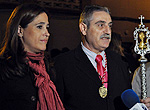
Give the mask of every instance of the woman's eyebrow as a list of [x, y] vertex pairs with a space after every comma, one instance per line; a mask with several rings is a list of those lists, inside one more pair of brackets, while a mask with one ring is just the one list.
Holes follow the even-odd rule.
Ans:
[[40, 22], [35, 25], [41, 24], [45, 24], [45, 22]]

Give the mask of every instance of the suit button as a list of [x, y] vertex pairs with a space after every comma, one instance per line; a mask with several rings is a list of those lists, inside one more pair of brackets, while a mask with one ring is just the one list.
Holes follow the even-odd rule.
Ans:
[[31, 96], [31, 100], [34, 101], [36, 100], [36, 97], [35, 96]]

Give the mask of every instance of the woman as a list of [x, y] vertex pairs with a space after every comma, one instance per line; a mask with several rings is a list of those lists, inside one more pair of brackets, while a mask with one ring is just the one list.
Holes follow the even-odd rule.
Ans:
[[7, 23], [6, 31], [5, 35], [3, 48], [1, 49], [0, 74], [0, 110], [65, 110], [62, 103], [56, 90], [55, 84], [51, 81], [52, 75], [48, 75], [53, 73], [50, 70], [48, 59], [44, 54], [44, 52], [46, 49], [46, 45], [48, 41], [50, 35], [48, 31], [49, 26], [48, 17], [46, 11], [41, 7], [37, 5], [33, 4], [25, 4], [19, 6], [15, 8], [10, 17]]

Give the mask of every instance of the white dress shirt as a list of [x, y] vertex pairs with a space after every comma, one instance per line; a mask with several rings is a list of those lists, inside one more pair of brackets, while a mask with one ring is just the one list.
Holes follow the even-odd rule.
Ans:
[[[84, 46], [82, 42], [81, 41], [81, 45], [83, 50], [92, 64], [96, 70], [97, 72], [97, 64], [95, 60], [97, 55], [97, 54], [91, 51]], [[102, 64], [105, 69], [106, 58], [105, 57], [105, 51], [103, 51], [98, 55], [101, 55], [103, 59], [102, 60]], [[107, 67], [106, 70], [107, 72]]]

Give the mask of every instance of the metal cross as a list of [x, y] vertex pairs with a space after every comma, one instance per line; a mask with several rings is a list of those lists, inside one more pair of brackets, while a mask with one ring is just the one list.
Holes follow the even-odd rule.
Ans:
[[141, 15], [140, 15], [139, 19], [141, 19], [141, 25], [143, 25], [142, 19], [143, 21], [144, 17]]

